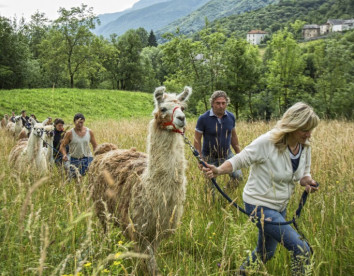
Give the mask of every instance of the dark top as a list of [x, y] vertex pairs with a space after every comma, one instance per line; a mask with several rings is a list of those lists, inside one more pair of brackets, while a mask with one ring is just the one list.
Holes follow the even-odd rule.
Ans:
[[294, 172], [296, 171], [299, 165], [300, 158], [302, 150], [302, 146], [303, 145], [299, 144], [300, 150], [299, 148], [299, 152], [295, 155], [293, 155], [292, 151], [291, 153], [290, 147], [288, 147], [290, 152], [290, 157], [292, 165], [293, 171]]
[[21, 115], [22, 125], [24, 128], [28, 123], [29, 117], [28, 116], [22, 117]]
[[[65, 134], [65, 131], [59, 131], [55, 129], [54, 131], [53, 144], [53, 151], [54, 159], [60, 159], [62, 158], [62, 154], [59, 150], [61, 144], [61, 140], [62, 140]], [[69, 146], [67, 145], [66, 149], [68, 153], [68, 150]]]
[[232, 130], [235, 126], [236, 122], [235, 117], [231, 112], [226, 111], [222, 118], [220, 119], [214, 114], [211, 109], [200, 116], [197, 122], [196, 131], [203, 133], [203, 138], [202, 155], [205, 157], [209, 157], [215, 159], [222, 158], [226, 158], [231, 151], [230, 147], [231, 143]]

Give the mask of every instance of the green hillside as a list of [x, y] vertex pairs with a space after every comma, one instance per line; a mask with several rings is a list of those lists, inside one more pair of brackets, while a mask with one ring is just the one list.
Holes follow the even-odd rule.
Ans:
[[0, 115], [6, 114], [11, 114], [12, 109], [18, 115], [22, 109], [27, 110], [27, 115], [35, 114], [38, 120], [42, 121], [49, 116], [55, 118], [60, 117], [66, 120], [72, 120], [73, 115], [78, 112], [84, 113], [87, 118], [94, 119], [115, 119], [135, 117], [145, 117], [151, 115], [153, 108], [153, 95], [148, 93], [106, 90], [91, 90], [69, 89], [61, 88], [63, 89], [29, 89], [7, 90], [0, 90]]
[[323, 24], [329, 19], [339, 18], [344, 19], [354, 18], [354, 6], [352, 0], [345, 0], [341, 1], [335, 0], [302, 0], [294, 1], [281, 1], [276, 5], [270, 5], [261, 9], [249, 12], [239, 15], [234, 15], [216, 20], [209, 25], [215, 30], [222, 28], [229, 35], [233, 34], [234, 36], [245, 38], [248, 31], [255, 29], [260, 29], [272, 33], [298, 20], [302, 20], [309, 24]]
[[157, 31], [157, 35], [160, 36], [165, 33], [175, 32], [178, 27], [180, 33], [188, 35], [200, 30], [205, 26], [205, 22], [206, 18], [209, 22], [215, 21], [214, 20], [232, 15], [237, 15], [249, 11], [256, 10], [274, 3], [278, 3], [280, 1], [278, 0], [224, 0], [212, 0], [207, 3], [203, 6], [187, 16], [179, 19], [171, 23], [167, 26]]

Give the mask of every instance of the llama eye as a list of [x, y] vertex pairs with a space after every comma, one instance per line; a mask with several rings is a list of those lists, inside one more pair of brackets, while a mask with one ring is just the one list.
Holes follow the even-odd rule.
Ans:
[[182, 106], [181, 105], [181, 110], [184, 111], [186, 109]]
[[167, 108], [161, 108], [161, 112], [166, 112], [167, 110]]

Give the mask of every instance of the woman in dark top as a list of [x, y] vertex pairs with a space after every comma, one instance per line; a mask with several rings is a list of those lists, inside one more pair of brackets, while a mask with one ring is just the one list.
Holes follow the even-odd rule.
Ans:
[[55, 164], [60, 165], [62, 165], [63, 164], [62, 155], [60, 151], [59, 150], [61, 144], [61, 140], [62, 140], [65, 134], [64, 126], [64, 122], [62, 119], [58, 118], [54, 120], [54, 127], [55, 127], [54, 131], [53, 150], [54, 151], [53, 153]]

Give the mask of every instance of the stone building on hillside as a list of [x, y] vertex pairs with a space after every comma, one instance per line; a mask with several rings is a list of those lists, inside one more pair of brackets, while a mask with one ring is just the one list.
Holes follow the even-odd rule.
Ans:
[[312, 25], [304, 25], [303, 28], [303, 35], [304, 39], [308, 39], [320, 36], [320, 25], [314, 24], [310, 24]]
[[341, 32], [347, 30], [354, 29], [354, 19], [347, 20], [335, 19], [329, 19], [325, 24], [319, 25], [315, 24], [305, 25], [303, 27], [303, 36], [305, 40], [325, 35], [331, 32]]
[[252, 44], [254, 45], [258, 45], [262, 43], [267, 35], [268, 35], [268, 33], [264, 31], [258, 30], [251, 30], [251, 31], [247, 33], [247, 41]]
[[354, 29], [354, 19], [347, 20], [335, 19], [329, 19], [326, 23], [330, 25], [330, 28], [332, 32], [339, 32], [348, 30], [353, 29]]

